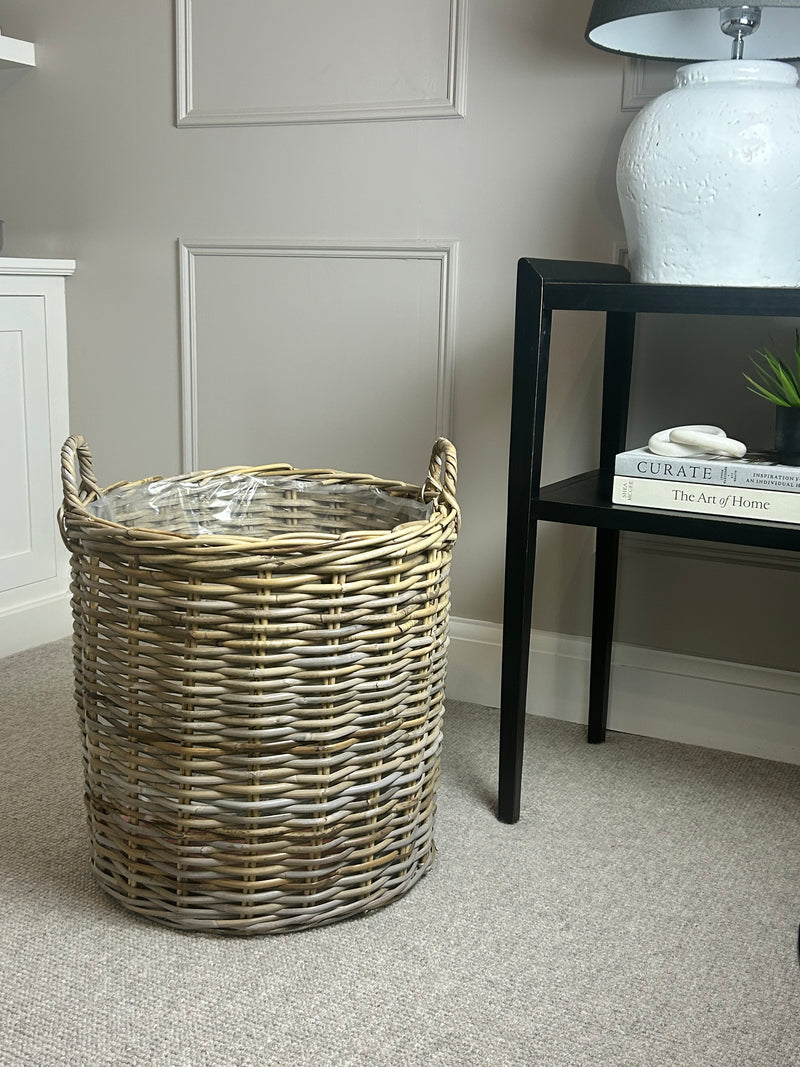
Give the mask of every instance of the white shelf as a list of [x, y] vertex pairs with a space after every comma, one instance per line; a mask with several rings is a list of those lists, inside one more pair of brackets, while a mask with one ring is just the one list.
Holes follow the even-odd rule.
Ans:
[[35, 47], [32, 43], [0, 35], [0, 69], [10, 69], [23, 67], [35, 67]]

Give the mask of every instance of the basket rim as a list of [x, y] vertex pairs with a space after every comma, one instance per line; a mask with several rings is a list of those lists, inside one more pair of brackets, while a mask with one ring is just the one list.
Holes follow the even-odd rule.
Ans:
[[[440, 461], [444, 472], [446, 457], [455, 465], [455, 451], [450, 442], [440, 438], [434, 446], [430, 470], [424, 486], [397, 480], [382, 479], [369, 474], [348, 472], [332, 468], [300, 468], [284, 463], [249, 466], [240, 465], [198, 470], [170, 476], [157, 475], [135, 480], [121, 480], [101, 489], [94, 481], [89, 460], [89, 478], [83, 477], [79, 492], [73, 478], [68, 478], [64, 453], [73, 442], [76, 451], [83, 438], [69, 438], [62, 451], [62, 474], [64, 478], [64, 499], [58, 512], [59, 526], [66, 543], [72, 540], [68, 528], [77, 526], [112, 535], [130, 548], [136, 545], [144, 549], [183, 551], [199, 556], [212, 552], [241, 552], [244, 548], [251, 555], [293, 555], [309, 550], [322, 552], [349, 547], [376, 551], [396, 542], [400, 544], [421, 538], [425, 542], [434, 532], [439, 537], [447, 526], [453, 525], [457, 531], [460, 524], [460, 510], [453, 493], [432, 476], [435, 460]], [[236, 476], [284, 477], [288, 480], [315, 480], [322, 484], [350, 484], [376, 488], [401, 497], [433, 503], [433, 510], [429, 518], [410, 520], [383, 530], [345, 530], [337, 534], [321, 533], [300, 530], [261, 537], [233, 534], [184, 533], [178, 530], [160, 530], [145, 526], [129, 526], [91, 514], [86, 505], [116, 489], [136, 487], [160, 482], [201, 483], [217, 477]]]

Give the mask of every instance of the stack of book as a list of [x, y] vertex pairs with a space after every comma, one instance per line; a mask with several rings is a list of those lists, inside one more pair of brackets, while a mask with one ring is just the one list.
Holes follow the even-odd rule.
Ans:
[[749, 453], [740, 459], [705, 456], [686, 458], [672, 458], [655, 455], [646, 446], [618, 454], [616, 458], [612, 502], [618, 504], [719, 515], [773, 522], [800, 523], [800, 467], [782, 465], [770, 454]]

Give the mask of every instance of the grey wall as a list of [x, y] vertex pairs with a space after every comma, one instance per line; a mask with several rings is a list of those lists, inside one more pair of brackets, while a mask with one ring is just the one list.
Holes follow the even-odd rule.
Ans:
[[[453, 437], [458, 447], [464, 528], [454, 568], [454, 614], [467, 618], [500, 621], [515, 267], [520, 255], [609, 261], [623, 236], [614, 188], [614, 163], [630, 115], [620, 112], [622, 62], [586, 46], [582, 38], [590, 0], [471, 0], [465, 119], [201, 128], [176, 128], [174, 6], [167, 0], [7, 0], [2, 10], [4, 33], [36, 42], [38, 67], [0, 88], [0, 134], [4, 148], [0, 196], [8, 256], [75, 257], [78, 269], [67, 285], [72, 428], [90, 439], [101, 482], [178, 471], [181, 464], [181, 317], [177, 240], [196, 238], [248, 240], [290, 236], [311, 242], [446, 238], [458, 242], [454, 346]], [[786, 667], [794, 665], [792, 607], [798, 574], [790, 561], [774, 572], [762, 560], [633, 541], [625, 549], [620, 585], [619, 637], [629, 642]], [[636, 376], [633, 426], [636, 435], [680, 421], [721, 419], [731, 398], [737, 416], [722, 423], [731, 432], [767, 433], [765, 413], [748, 402], [738, 379], [749, 345], [763, 342], [760, 323], [721, 342], [716, 324], [685, 332], [673, 326], [642, 331], [648, 358]], [[545, 477], [554, 480], [596, 462], [602, 326], [599, 316], [564, 315], [554, 337]], [[291, 419], [291, 405], [316, 378], [314, 366], [280, 363], [285, 402], [272, 401], [264, 454], [238, 456], [241, 463], [281, 460], [351, 466], [362, 447], [365, 406], [386, 384], [378, 363], [364, 356], [375, 335], [365, 330], [355, 364], [375, 382], [337, 394], [337, 431], [318, 418]], [[535, 626], [546, 631], [588, 632], [593, 539], [588, 531], [545, 526], [540, 533]], [[202, 304], [207, 376], [202, 404], [230, 385], [230, 353], [245, 352], [256, 318], [238, 325], [226, 296], [248, 292], [224, 273], [202, 281], [219, 298]], [[386, 476], [412, 477], [419, 465], [416, 441], [429, 432], [413, 396], [408, 405], [408, 456], [394, 443], [372, 442], [362, 465]], [[245, 403], [258, 405], [252, 376], [244, 378]], [[281, 5], [263, 4], [262, 17], [274, 19]], [[433, 312], [422, 306], [419, 323], [430, 323]], [[287, 445], [281, 455], [271, 455], [275, 439]], [[208, 436], [208, 458], [222, 444]], [[271, 355], [261, 361], [268, 382]]]

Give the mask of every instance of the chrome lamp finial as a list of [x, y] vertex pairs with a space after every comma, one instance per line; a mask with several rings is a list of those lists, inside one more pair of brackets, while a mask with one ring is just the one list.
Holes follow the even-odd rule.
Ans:
[[742, 59], [744, 51], [744, 40], [759, 28], [761, 20], [761, 8], [754, 5], [743, 4], [720, 8], [720, 25], [722, 32], [733, 38], [732, 42], [731, 59]]

